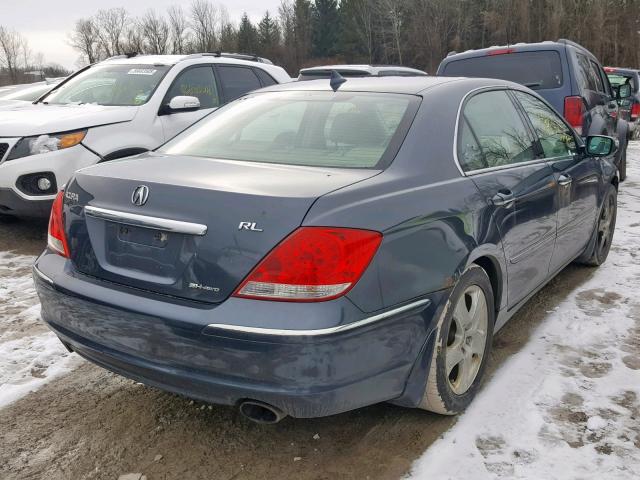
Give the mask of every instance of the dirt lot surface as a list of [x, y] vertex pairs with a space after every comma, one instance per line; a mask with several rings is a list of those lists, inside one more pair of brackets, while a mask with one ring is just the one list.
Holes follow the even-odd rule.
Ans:
[[[74, 359], [72, 369], [0, 410], [0, 479], [115, 479], [127, 473], [144, 474], [148, 480], [165, 479], [398, 479], [408, 472], [412, 464], [429, 446], [452, 426], [457, 419], [383, 404], [323, 419], [301, 420], [288, 418], [274, 426], [261, 426], [245, 421], [233, 408], [207, 405], [141, 385], [108, 372], [80, 359]], [[572, 291], [589, 280], [595, 271], [571, 265], [533, 298], [495, 338], [485, 386], [498, 367], [526, 345], [533, 329]], [[46, 222], [0, 221], [0, 252], [24, 259], [39, 253], [44, 246]], [[19, 316], [20, 308], [38, 308], [32, 291], [19, 287], [24, 297], [0, 311], [0, 338], [11, 330], [12, 339], [46, 330], [33, 316]], [[28, 267], [16, 263], [15, 267], [0, 269], [0, 280], [18, 275], [28, 277]], [[0, 261], [10, 264], [10, 255]]]

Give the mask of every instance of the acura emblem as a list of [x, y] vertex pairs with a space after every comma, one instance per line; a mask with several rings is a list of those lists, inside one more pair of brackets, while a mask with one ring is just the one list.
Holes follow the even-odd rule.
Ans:
[[149, 188], [144, 185], [139, 185], [134, 191], [132, 195], [131, 200], [133, 204], [139, 206], [143, 206], [147, 202], [149, 194]]

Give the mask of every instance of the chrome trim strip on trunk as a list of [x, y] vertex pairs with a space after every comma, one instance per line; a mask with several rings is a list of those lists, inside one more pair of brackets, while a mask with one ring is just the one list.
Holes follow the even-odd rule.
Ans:
[[163, 218], [147, 216], [133, 213], [117, 211], [98, 207], [88, 206], [84, 207], [85, 214], [93, 217], [124, 224], [134, 226], [153, 229], [157, 229], [166, 231], [191, 235], [204, 236], [207, 232], [207, 226], [205, 225]]
[[205, 327], [204, 333], [208, 335], [214, 335], [206, 331], [210, 329], [215, 329], [243, 333], [274, 336], [319, 336], [340, 333], [368, 325], [408, 311], [415, 310], [421, 307], [421, 311], [432, 302], [428, 299], [422, 299], [400, 307], [351, 323], [323, 329], [309, 330], [276, 329], [223, 324], [210, 324]]

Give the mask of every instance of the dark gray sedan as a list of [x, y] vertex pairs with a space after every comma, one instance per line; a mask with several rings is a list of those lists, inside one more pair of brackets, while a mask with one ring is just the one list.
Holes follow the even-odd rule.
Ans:
[[242, 413], [255, 421], [276, 422], [284, 416], [313, 417], [329, 415], [384, 401], [451, 415], [465, 409], [479, 388], [494, 334], [538, 290], [573, 260], [595, 266], [606, 260], [615, 226], [618, 177], [612, 162], [615, 144], [610, 137], [590, 136], [585, 143], [548, 104], [527, 88], [500, 80], [416, 77], [349, 79], [344, 83], [321, 80], [276, 86], [247, 95], [210, 115], [157, 151], [80, 170], [54, 202], [49, 230], [49, 246], [34, 265], [34, 276], [42, 304], [42, 317], [67, 347], [100, 366], [150, 385], [214, 403], [238, 405]]

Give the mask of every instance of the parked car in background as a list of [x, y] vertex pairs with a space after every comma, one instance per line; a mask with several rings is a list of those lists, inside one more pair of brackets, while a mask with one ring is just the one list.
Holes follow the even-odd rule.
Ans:
[[0, 101], [15, 100], [33, 102], [46, 93], [59, 83], [64, 80], [65, 77], [59, 77], [37, 82], [0, 87]]
[[549, 104], [524, 86], [500, 80], [415, 77], [411, 78], [349, 78], [338, 87], [327, 82], [296, 82], [251, 93], [186, 130], [156, 151], [79, 170], [53, 204], [47, 250], [35, 261], [34, 276], [42, 307], [42, 318], [69, 348], [101, 366], [150, 385], [214, 403], [238, 405], [243, 415], [260, 422], [276, 422], [286, 414], [296, 417], [323, 417], [383, 401], [450, 414], [462, 411], [478, 391], [492, 343], [492, 335], [538, 290], [572, 260], [596, 266], [606, 260], [615, 226], [618, 177], [613, 162], [615, 139], [591, 135], [584, 141]]
[[330, 78], [332, 72], [337, 71], [342, 77], [346, 77], [397, 76], [407, 77], [416, 76], [425, 76], [428, 74], [421, 70], [401, 66], [387, 65], [332, 65], [311, 67], [301, 69], [297, 80], [300, 81]]
[[631, 132], [630, 137], [636, 138], [640, 138], [640, 71], [636, 69], [621, 68], [615, 67], [605, 67], [605, 71], [611, 84], [614, 88], [618, 88], [623, 85], [628, 85], [631, 89], [631, 95], [627, 98], [619, 100], [620, 109], [622, 113], [623, 118], [629, 122]]
[[496, 78], [514, 81], [531, 88], [547, 100], [557, 111], [561, 112], [574, 129], [584, 137], [591, 135], [608, 135], [619, 139], [619, 148], [615, 163], [620, 172], [620, 181], [626, 179], [626, 157], [629, 126], [627, 122], [619, 118], [617, 101], [622, 99], [616, 96], [601, 65], [595, 56], [577, 43], [561, 39], [556, 42], [522, 43], [501, 47], [495, 47], [450, 54], [442, 61], [438, 69], [438, 75]]
[[56, 86], [33, 105], [3, 112], [0, 118], [0, 213], [18, 216], [47, 216], [55, 195], [77, 169], [103, 161], [125, 157], [156, 148], [221, 105], [235, 99], [252, 90], [292, 80], [283, 69], [262, 58], [235, 54], [169, 55], [119, 56], [84, 68]]
[[65, 78], [57, 78], [44, 81], [27, 84], [14, 85], [5, 87], [0, 87], [0, 110], [14, 109], [27, 106], [48, 92], [56, 85], [61, 82]]

